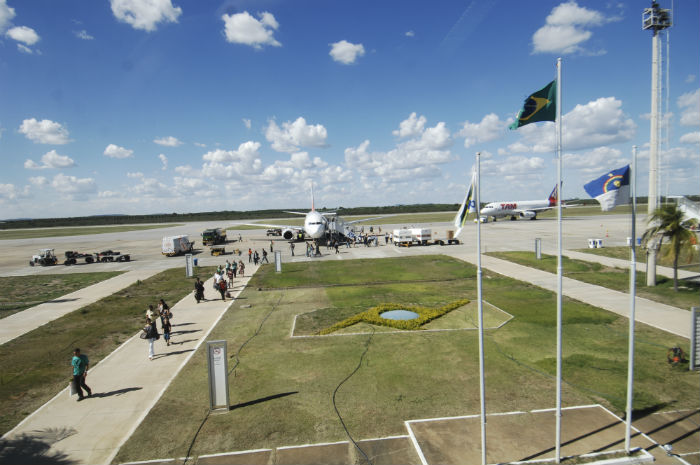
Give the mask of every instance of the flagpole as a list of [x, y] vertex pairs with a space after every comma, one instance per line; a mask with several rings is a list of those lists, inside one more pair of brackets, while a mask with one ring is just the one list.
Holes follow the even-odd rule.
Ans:
[[556, 89], [557, 97], [556, 105], [557, 157], [557, 187], [558, 191], [557, 200], [558, 222], [558, 247], [557, 270], [557, 370], [556, 379], [556, 453], [555, 457], [556, 463], [560, 463], [561, 459], [561, 406], [562, 372], [562, 282], [563, 278], [562, 257], [562, 210], [561, 206], [562, 196], [562, 126], [561, 113], [562, 103], [561, 94], [562, 85], [561, 81], [562, 69], [562, 58], [557, 58], [557, 85]]
[[480, 198], [480, 152], [476, 152], [476, 187], [475, 191], [476, 199], [477, 229], [477, 281], [478, 315], [479, 345], [480, 394], [480, 404], [481, 442], [481, 453], [482, 465], [486, 465], [486, 418], [485, 395], [484, 356], [484, 338], [483, 315], [482, 282], [481, 241]]
[[631, 179], [632, 201], [631, 229], [632, 241], [630, 251], [630, 280], [629, 284], [630, 304], [628, 345], [628, 371], [627, 394], [626, 418], [625, 450], [628, 455], [630, 454], [631, 428], [633, 408], [634, 361], [634, 357], [635, 311], [636, 283], [636, 169], [637, 145], [633, 146], [633, 154]]

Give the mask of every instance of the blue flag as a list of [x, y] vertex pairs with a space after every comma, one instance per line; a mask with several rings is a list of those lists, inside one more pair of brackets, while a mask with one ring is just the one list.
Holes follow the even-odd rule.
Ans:
[[594, 180], [584, 185], [584, 188], [589, 195], [600, 203], [602, 211], [608, 211], [612, 209], [617, 205], [628, 204], [630, 200], [630, 164], [624, 167], [613, 170]]

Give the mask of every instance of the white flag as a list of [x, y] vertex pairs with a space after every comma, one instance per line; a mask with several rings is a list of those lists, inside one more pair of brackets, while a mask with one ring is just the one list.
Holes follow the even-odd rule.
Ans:
[[454, 219], [454, 225], [457, 229], [454, 237], [457, 238], [461, 232], [467, 219], [469, 213], [477, 212], [474, 198], [476, 183], [476, 174], [475, 170], [472, 174], [472, 178], [471, 183], [468, 189], [463, 202]]

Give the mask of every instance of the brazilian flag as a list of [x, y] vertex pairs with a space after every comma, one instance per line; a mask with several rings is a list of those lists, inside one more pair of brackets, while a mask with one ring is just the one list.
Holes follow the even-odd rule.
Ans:
[[516, 129], [527, 124], [540, 121], [555, 121], [556, 117], [556, 80], [549, 83], [548, 85], [534, 93], [527, 98], [514, 123], [508, 127], [511, 129]]

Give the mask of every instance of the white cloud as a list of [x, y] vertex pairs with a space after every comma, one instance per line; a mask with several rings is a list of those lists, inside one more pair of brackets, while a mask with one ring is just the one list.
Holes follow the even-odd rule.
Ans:
[[357, 59], [365, 54], [365, 50], [363, 44], [353, 44], [345, 40], [342, 40], [338, 42], [330, 44], [331, 48], [329, 54], [333, 59], [335, 61], [347, 65], [355, 63]]
[[[400, 143], [393, 149], [386, 152], [373, 152], [369, 150], [370, 141], [366, 140], [356, 147], [345, 148], [345, 162], [348, 169], [358, 171], [363, 178], [378, 177], [385, 183], [403, 182], [414, 179], [423, 178], [434, 178], [443, 175], [437, 165], [452, 161], [453, 157], [448, 149], [452, 142], [450, 135], [444, 122], [440, 122], [433, 127], [426, 128], [420, 122], [424, 117], [417, 118], [414, 114], [404, 121], [413, 121], [404, 125], [404, 134], [411, 135], [411, 138]], [[400, 124], [398, 134], [402, 133]]]
[[78, 31], [73, 31], [75, 36], [80, 39], [85, 40], [93, 40], [94, 38], [93, 36], [89, 34], [85, 29]]
[[31, 184], [36, 187], [40, 187], [44, 186], [48, 184], [48, 180], [46, 177], [42, 176], [38, 176], [34, 177], [30, 177], [29, 180], [30, 184]]
[[25, 161], [24, 167], [27, 169], [57, 169], [70, 168], [76, 166], [75, 161], [68, 156], [60, 155], [54, 150], [52, 150], [41, 157], [42, 166], [29, 159]]
[[168, 162], [167, 156], [163, 154], [159, 154], [158, 157], [161, 162], [162, 166], [162, 170], [167, 170]]
[[118, 146], [114, 144], [109, 144], [105, 149], [103, 153], [105, 157], [106, 156], [112, 158], [121, 159], [128, 158], [133, 156], [133, 150], [131, 150]]
[[399, 129], [392, 131], [393, 135], [403, 138], [410, 137], [414, 137], [421, 134], [423, 132], [427, 119], [422, 115], [418, 118], [416, 112], [412, 112], [407, 119], [402, 121], [399, 125]]
[[482, 175], [495, 175], [504, 178], [510, 176], [515, 176], [536, 173], [540, 173], [545, 167], [544, 159], [538, 157], [512, 156], [504, 160], [489, 159], [482, 161], [481, 166]]
[[700, 125], [700, 89], [683, 94], [678, 98], [677, 103], [678, 107], [682, 110], [681, 115], [680, 123], [685, 126], [695, 126]]
[[686, 83], [694, 83], [697, 78], [698, 77], [694, 74], [690, 74], [686, 77], [685, 82]]
[[563, 159], [564, 166], [568, 169], [572, 168], [579, 170], [592, 176], [612, 169], [621, 167], [630, 162], [629, 158], [624, 157], [619, 149], [612, 148], [603, 146], [604, 147], [598, 147], [590, 151], [575, 154], [565, 153]]
[[252, 121], [251, 120], [246, 118], [242, 118], [243, 123], [246, 128], [247, 129], [251, 129], [252, 125]]
[[536, 31], [532, 37], [533, 53], [554, 53], [569, 54], [586, 51], [580, 45], [591, 38], [592, 34], [588, 29], [614, 19], [606, 19], [602, 13], [579, 6], [576, 1], [572, 0], [555, 7], [546, 19], [546, 24]]
[[155, 139], [153, 142], [157, 144], [162, 146], [173, 147], [177, 147], [183, 144], [182, 142], [177, 139], [178, 138], [171, 136], [167, 136], [169, 137], [164, 137], [159, 139]]
[[6, 0], [0, 0], [0, 33], [4, 32], [10, 25], [12, 20], [15, 16], [15, 10], [7, 5]]
[[463, 128], [457, 134], [457, 136], [465, 137], [464, 147], [468, 148], [476, 143], [487, 142], [495, 140], [502, 136], [511, 120], [502, 121], [495, 113], [491, 113], [483, 117], [480, 123], [471, 123], [468, 121], [463, 122]]
[[[636, 132], [636, 125], [633, 120], [623, 113], [621, 101], [613, 97], [597, 99], [584, 105], [579, 104], [570, 112], [562, 117], [563, 150], [575, 150], [586, 149], [630, 141]], [[531, 124], [517, 129], [521, 139], [508, 147], [510, 153], [520, 153], [527, 152], [540, 153], [553, 152], [555, 148], [555, 138], [554, 123], [544, 123], [540, 125]]]
[[227, 42], [252, 46], [257, 49], [261, 49], [264, 45], [277, 46], [282, 46], [274, 37], [274, 31], [278, 30], [279, 24], [271, 13], [265, 12], [258, 14], [259, 20], [250, 15], [246, 10], [244, 12], [231, 15], [225, 14], [221, 17], [224, 22], [224, 32]]
[[28, 46], [32, 46], [40, 40], [39, 36], [33, 29], [26, 26], [17, 26], [10, 29], [6, 32], [6, 36], [18, 42], [20, 42]]
[[197, 142], [194, 142], [194, 145], [201, 148], [206, 148], [207, 146], [206, 144]]
[[202, 168], [202, 173], [206, 176], [217, 179], [230, 179], [236, 177], [244, 178], [251, 175], [259, 173], [262, 168], [262, 163], [259, 157], [260, 142], [249, 141], [240, 144], [237, 150], [231, 150], [227, 151], [219, 149], [208, 152], [203, 155], [204, 164]]
[[681, 135], [680, 141], [681, 143], [692, 144], [700, 144], [700, 131], [694, 131], [696, 132], [687, 133], [682, 136]]
[[49, 120], [43, 120], [39, 121], [34, 118], [24, 119], [18, 131], [25, 136], [36, 143], [62, 145], [71, 142], [68, 131], [60, 124]]
[[303, 117], [299, 117], [293, 122], [284, 122], [280, 128], [274, 120], [270, 120], [265, 135], [267, 140], [270, 141], [273, 149], [280, 152], [294, 152], [299, 150], [299, 147], [322, 147], [326, 146], [327, 130], [322, 124], [312, 125], [308, 125]]
[[150, 32], [156, 30], [157, 23], [166, 22], [171, 22], [176, 23], [183, 10], [179, 7], [174, 7], [171, 0], [110, 0], [112, 12], [116, 18], [120, 21], [130, 24], [133, 28]]
[[134, 173], [127, 173], [128, 178], [137, 179], [137, 183], [129, 188], [130, 197], [167, 198], [173, 197], [173, 190], [164, 183], [154, 178], [146, 178], [143, 173], [138, 172]]
[[192, 176], [196, 174], [196, 170], [195, 170], [189, 165], [185, 165], [183, 166], [179, 166], [175, 167], [174, 171], [182, 176]]
[[413, 37], [415, 36], [415, 32], [412, 30], [410, 30], [405, 33], [405, 36], [409, 37]]
[[0, 200], [13, 200], [17, 198], [18, 194], [17, 190], [14, 184], [4, 184], [0, 183]]
[[18, 43], [17, 46], [18, 50], [23, 53], [30, 54], [34, 54], [34, 50], [20, 43]]
[[97, 193], [97, 186], [93, 178], [78, 178], [74, 176], [66, 176], [59, 172], [52, 180], [51, 185], [56, 191], [75, 200], [84, 200], [88, 198], [87, 194]]

